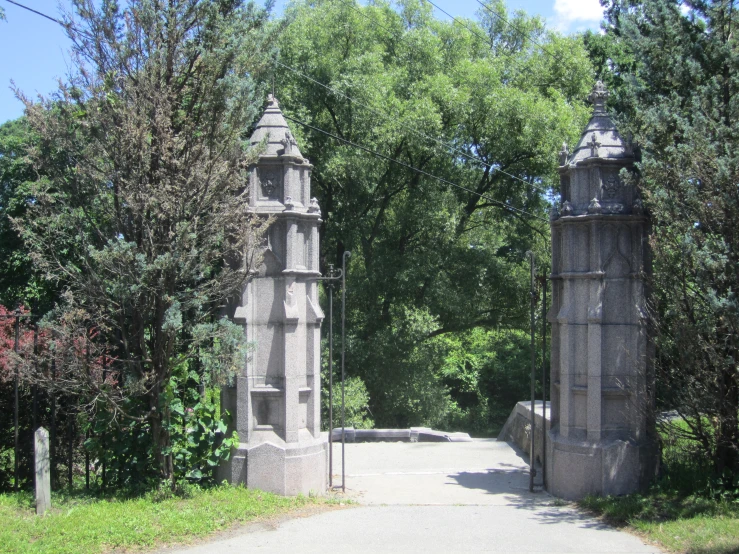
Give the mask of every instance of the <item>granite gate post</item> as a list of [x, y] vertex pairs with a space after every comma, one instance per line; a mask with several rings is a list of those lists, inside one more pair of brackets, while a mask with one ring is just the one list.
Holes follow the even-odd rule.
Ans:
[[310, 172], [313, 166], [302, 155], [274, 97], [270, 95], [266, 109], [251, 139], [252, 146], [265, 141], [266, 147], [256, 163], [249, 169], [250, 207], [256, 214], [275, 217], [266, 234], [263, 263], [257, 274], [249, 281], [233, 314], [234, 321], [244, 323], [247, 340], [254, 346], [242, 375], [237, 377], [235, 386], [224, 389], [221, 403], [232, 415], [241, 442], [228, 463], [221, 467], [219, 478], [283, 495], [325, 493], [327, 474], [327, 434], [320, 432], [320, 327], [324, 316], [319, 305], [316, 279], [319, 275], [319, 240], [320, 210], [315, 198], [310, 198]]
[[44, 515], [47, 511], [51, 509], [51, 494], [50, 475], [51, 469], [50, 458], [49, 435], [48, 431], [42, 427], [38, 427], [34, 434], [34, 456], [35, 478], [35, 491], [36, 511], [37, 515]]
[[654, 474], [656, 462], [650, 379], [653, 356], [645, 305], [646, 292], [645, 275], [650, 271], [647, 239], [648, 221], [644, 214], [638, 190], [622, 181], [619, 171], [633, 167], [635, 159], [631, 146], [620, 135], [605, 109], [608, 92], [600, 81], [589, 96], [594, 106], [593, 114], [573, 152], [564, 145], [560, 154], [561, 206], [553, 209], [551, 217], [553, 299], [548, 318], [552, 325], [551, 364], [551, 425], [547, 456], [547, 471], [549, 491], [560, 498], [577, 499], [589, 494], [625, 494], [645, 487]]

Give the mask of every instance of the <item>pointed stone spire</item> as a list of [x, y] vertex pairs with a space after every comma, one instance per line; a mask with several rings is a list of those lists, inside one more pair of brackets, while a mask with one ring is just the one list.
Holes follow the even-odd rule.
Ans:
[[618, 133], [605, 108], [608, 92], [600, 81], [589, 96], [594, 106], [592, 115], [573, 154], [559, 167], [562, 204], [559, 217], [552, 217], [552, 306], [548, 318], [551, 324], [551, 425], [546, 461], [546, 480], [550, 493], [568, 499], [579, 499], [589, 494], [616, 495], [631, 493], [646, 486], [656, 467], [656, 446], [654, 428], [648, 416], [653, 409], [650, 391], [652, 349], [644, 310], [647, 300], [646, 276], [650, 272], [647, 233], [648, 225], [638, 191], [630, 180], [624, 180], [622, 173], [632, 171], [635, 159]]
[[255, 146], [266, 139], [266, 148], [260, 157], [272, 157], [291, 156], [297, 159], [303, 159], [298, 146], [280, 109], [278, 101], [272, 94], [268, 95], [266, 108], [250, 140], [250, 145]]
[[602, 82], [598, 80], [588, 98], [593, 105], [593, 113], [588, 124], [582, 133], [581, 138], [570, 159], [568, 160], [571, 165], [585, 160], [597, 158], [604, 159], [610, 159], [633, 158], [632, 150], [625, 140], [621, 137], [606, 110], [605, 103], [610, 94]]
[[264, 113], [251, 138], [251, 145], [264, 145], [257, 160], [249, 168], [249, 210], [258, 217], [272, 217], [272, 223], [265, 233], [262, 264], [246, 284], [241, 296], [232, 307], [233, 320], [243, 324], [246, 341], [252, 346], [251, 355], [237, 376], [235, 386], [224, 389], [222, 406], [231, 413], [240, 442], [228, 462], [222, 465], [217, 478], [280, 494], [293, 495], [326, 492], [327, 435], [321, 432], [320, 417], [321, 324], [324, 317], [318, 298], [320, 208], [316, 199], [310, 196], [310, 174], [312, 167], [303, 157], [274, 96], [270, 95]]

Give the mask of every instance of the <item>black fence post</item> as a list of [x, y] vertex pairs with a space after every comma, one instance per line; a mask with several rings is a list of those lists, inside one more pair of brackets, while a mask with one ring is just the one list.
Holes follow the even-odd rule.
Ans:
[[[14, 385], [14, 491], [18, 491], [19, 485], [18, 481], [19, 463], [19, 374], [19, 370], [17, 362], [15, 366]], [[15, 328], [14, 351], [17, 355], [19, 349], [20, 329], [20, 320], [21, 312], [19, 307], [15, 311]]]

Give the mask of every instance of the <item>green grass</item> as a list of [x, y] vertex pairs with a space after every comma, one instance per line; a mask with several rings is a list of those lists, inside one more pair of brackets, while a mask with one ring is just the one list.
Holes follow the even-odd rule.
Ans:
[[686, 434], [687, 427], [684, 422], [677, 420], [660, 428], [662, 443], [662, 475], [647, 493], [616, 497], [589, 497], [580, 502], [580, 506], [601, 516], [606, 521], [617, 526], [624, 526], [671, 552], [691, 554], [720, 554], [739, 553], [739, 492], [736, 488], [736, 477], [719, 480], [713, 474], [711, 461]]
[[326, 500], [299, 497], [288, 498], [240, 487], [220, 486], [206, 489], [193, 488], [178, 496], [151, 493], [133, 498], [99, 497], [80, 495], [52, 495], [52, 512], [42, 517], [35, 516], [32, 494], [28, 493], [0, 494], [0, 552], [17, 553], [91, 553], [122, 549], [139, 550], [173, 542], [186, 542], [190, 539], [207, 535], [237, 523], [284, 514], [310, 504], [326, 503]]
[[720, 554], [739, 553], [739, 505], [725, 500], [715, 500], [695, 495], [685, 496], [663, 492], [656, 488], [645, 494], [636, 494], [620, 497], [589, 497], [579, 503], [582, 507], [603, 516], [606, 521], [617, 526], [626, 526], [637, 532], [648, 540], [659, 544], [671, 552], [695, 554]]

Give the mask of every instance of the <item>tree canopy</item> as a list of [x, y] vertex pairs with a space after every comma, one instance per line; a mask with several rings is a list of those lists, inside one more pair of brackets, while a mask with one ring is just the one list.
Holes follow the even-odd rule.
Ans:
[[[36, 103], [25, 99], [28, 125], [37, 138], [27, 153], [38, 176], [27, 189], [32, 199], [14, 223], [39, 271], [61, 291], [57, 307], [44, 324], [55, 332], [48, 339], [59, 342], [71, 332], [71, 343], [79, 349], [76, 334], [88, 342], [78, 364], [60, 364], [55, 386], [76, 397], [104, 419], [122, 413], [141, 424], [136, 432], [151, 433], [151, 454], [160, 476], [174, 478], [173, 436], [181, 427], [172, 420], [184, 416], [179, 394], [204, 382], [223, 383], [243, 364], [245, 353], [241, 328], [221, 318], [222, 306], [239, 291], [258, 257], [259, 225], [247, 211], [245, 168], [256, 154], [248, 147], [248, 130], [259, 111], [262, 95], [252, 76], [270, 58], [267, 13], [241, 1], [159, 0], [102, 1], [75, 0], [76, 19], [65, 24], [73, 44], [74, 75], [51, 99]], [[110, 363], [107, 371], [92, 371], [89, 366], [107, 353]]]
[[[562, 143], [576, 138], [589, 113], [583, 102], [592, 83], [591, 66], [580, 40], [544, 30], [541, 20], [520, 14], [510, 16], [512, 26], [501, 26], [498, 19], [481, 14], [481, 21], [444, 22], [433, 17], [431, 5], [423, 1], [405, 0], [395, 5], [379, 1], [366, 6], [340, 0], [290, 4], [285, 16], [289, 23], [279, 38], [279, 55], [274, 75], [275, 90], [307, 156], [316, 164], [311, 183], [324, 211], [322, 242], [323, 265], [336, 262], [347, 248], [353, 252], [349, 277], [348, 371], [364, 379], [369, 391], [370, 409], [378, 425], [445, 424], [459, 406], [453, 398], [471, 394], [477, 407], [488, 397], [476, 380], [480, 370], [449, 362], [474, 330], [527, 327], [528, 286], [526, 251], [533, 250], [548, 261], [548, 199], [555, 181], [555, 155]], [[492, 336], [476, 335], [475, 342], [493, 341]]]

